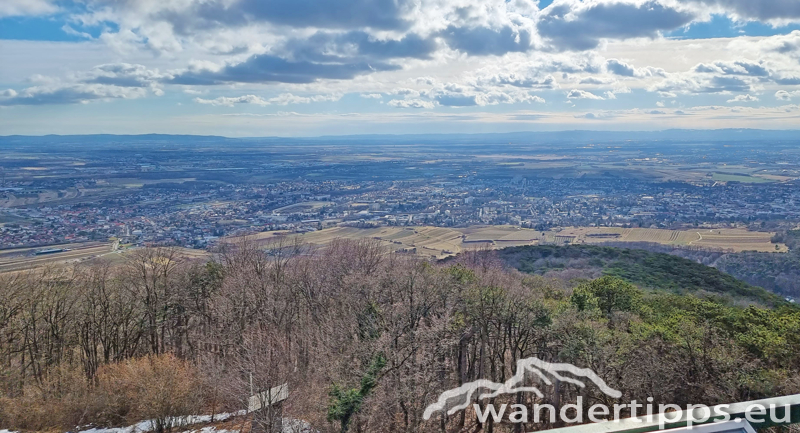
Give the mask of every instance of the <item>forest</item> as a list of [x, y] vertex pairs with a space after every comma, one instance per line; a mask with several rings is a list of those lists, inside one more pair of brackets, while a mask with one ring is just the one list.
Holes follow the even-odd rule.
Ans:
[[[800, 243], [800, 230], [780, 230], [772, 238], [773, 242], [785, 243], [790, 250], [786, 253], [747, 251], [735, 252], [718, 249], [663, 244], [644, 242], [625, 242], [615, 241], [602, 243], [602, 246], [632, 250], [642, 250], [652, 253], [662, 253], [687, 259], [714, 268], [741, 281], [730, 283], [738, 286], [744, 283], [766, 289], [772, 293], [800, 300], [800, 252], [797, 247]], [[533, 266], [531, 270], [538, 273], [568, 269], [574, 274], [576, 269], [582, 269], [585, 275], [590, 268], [595, 275], [611, 263], [605, 260], [589, 263], [573, 262], [567, 268], [554, 257]], [[592, 246], [584, 245], [575, 245], [573, 251], [590, 251]], [[669, 260], [664, 258], [657, 259], [650, 255], [650, 259], [664, 265]], [[573, 259], [592, 254], [586, 253], [565, 253], [559, 255], [577, 254]], [[673, 273], [664, 284], [670, 285], [670, 280], [677, 274]], [[640, 251], [631, 254], [644, 257], [644, 253]], [[679, 264], [681, 268], [689, 264]], [[701, 271], [711, 274], [711, 270]], [[545, 262], [553, 262], [546, 266]]]
[[[513, 375], [517, 360], [531, 357], [589, 368], [622, 394], [618, 401], [653, 399], [655, 404], [715, 404], [800, 393], [800, 309], [702, 265], [682, 267], [681, 277], [665, 288], [666, 272], [647, 280], [628, 273], [602, 273], [589, 278], [564, 272], [542, 276], [518, 271], [503, 256], [511, 252], [471, 251], [446, 262], [430, 262], [412, 255], [387, 253], [376, 240], [336, 240], [323, 250], [281, 241], [265, 249], [243, 242], [218, 251], [211, 261], [189, 260], [171, 248], [141, 248], [123, 263], [98, 262], [0, 275], [0, 428], [24, 431], [66, 431], [85, 426], [124, 426], [151, 419], [158, 433], [177, 429], [182, 415], [234, 412], [244, 408], [252, 389], [265, 390], [288, 382], [290, 392], [281, 416], [306, 422], [319, 432], [521, 432], [558, 427], [547, 420], [527, 424], [481, 423], [471, 410], [424, 419], [423, 412], [442, 392], [480, 378], [501, 382]], [[587, 402], [612, 404], [616, 401], [593, 387], [579, 388], [564, 381], [556, 392], [499, 397], [479, 402], [564, 405], [580, 395]], [[272, 417], [254, 419], [269, 432]], [[715, 290], [696, 290], [716, 278]]]
[[[761, 287], [753, 286], [717, 269], [677, 255], [649, 251], [638, 248], [626, 248], [590, 245], [578, 245], [558, 246], [540, 245], [507, 248], [500, 250], [499, 255], [505, 262], [521, 271], [534, 274], [567, 277], [588, 277], [604, 275], [616, 276], [644, 287], [680, 293], [701, 293], [726, 298], [731, 301], [745, 301], [773, 306], [785, 301], [781, 298]], [[713, 252], [704, 251], [698, 254], [713, 254]], [[673, 249], [682, 252], [692, 250]]]

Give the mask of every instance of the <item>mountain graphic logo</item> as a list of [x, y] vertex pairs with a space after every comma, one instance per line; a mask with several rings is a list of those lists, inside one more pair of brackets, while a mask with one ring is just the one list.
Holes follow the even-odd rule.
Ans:
[[483, 400], [506, 394], [513, 394], [521, 392], [531, 392], [541, 398], [545, 395], [535, 386], [524, 386], [524, 380], [531, 375], [537, 377], [547, 385], [553, 385], [553, 379], [563, 382], [571, 383], [582, 388], [587, 385], [581, 379], [587, 379], [595, 384], [602, 392], [611, 397], [616, 398], [621, 397], [621, 392], [608, 386], [594, 371], [586, 368], [580, 368], [568, 363], [550, 363], [534, 357], [517, 361], [515, 375], [503, 383], [482, 379], [464, 384], [457, 388], [442, 392], [436, 402], [428, 405], [422, 417], [427, 421], [435, 412], [444, 411], [449, 415], [465, 409], [470, 405], [477, 394], [477, 400]]

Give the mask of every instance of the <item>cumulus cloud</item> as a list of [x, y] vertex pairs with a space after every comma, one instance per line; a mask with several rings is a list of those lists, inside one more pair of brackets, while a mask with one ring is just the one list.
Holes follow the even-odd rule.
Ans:
[[44, 0], [3, 0], [0, 4], [0, 17], [42, 15], [52, 14], [59, 10], [54, 1]]
[[9, 90], [0, 94], [0, 105], [34, 105], [86, 103], [96, 100], [125, 99], [136, 99], [146, 96], [148, 90], [157, 96], [162, 96], [164, 92], [159, 81], [164, 77], [156, 70], [150, 70], [141, 65], [121, 63], [99, 65], [87, 71], [71, 75], [68, 80], [62, 80], [58, 78], [38, 75], [31, 76], [29, 81], [38, 84], [19, 91]]
[[[321, 43], [320, 38], [343, 41], [347, 39], [364, 49], [374, 41], [382, 54], [397, 49], [401, 57], [424, 55], [437, 37], [453, 49], [472, 55], [499, 55], [512, 52], [523, 52], [540, 45], [557, 50], [586, 50], [594, 48], [605, 39], [654, 38], [662, 32], [679, 28], [697, 20], [707, 19], [709, 11], [720, 11], [746, 19], [773, 20], [790, 20], [798, 17], [798, 3], [793, 0], [557, 0], [540, 11], [533, 0], [438, 1], [434, 0], [184, 0], [177, 2], [146, 0], [86, 0], [87, 10], [80, 18], [85, 21], [113, 21], [120, 26], [119, 36], [129, 31], [138, 42], [157, 50], [178, 50], [186, 41], [201, 40], [210, 45], [224, 30], [234, 35], [237, 29], [258, 29], [274, 49], [288, 40], [307, 38], [314, 43]], [[0, 14], [51, 13], [55, 7], [50, 0], [5, 0], [0, 7]], [[246, 48], [230, 44], [225, 52]], [[391, 34], [388, 46], [380, 45]]]
[[768, 51], [771, 51], [783, 54], [787, 54], [800, 53], [800, 30], [795, 30], [786, 35], [775, 35], [764, 39], [758, 42], [761, 45]]
[[530, 103], [534, 102], [541, 103], [545, 102], [544, 99], [525, 90], [514, 88], [496, 88], [476, 86], [466, 86], [453, 83], [452, 82], [421, 93], [442, 106], [458, 107], [477, 106], [484, 106], [501, 104]]
[[551, 89], [559, 87], [557, 82], [553, 75], [549, 74], [543, 77], [537, 77], [513, 72], [507, 73], [502, 72], [497, 74], [480, 76], [477, 81], [481, 85], [505, 86], [506, 85], [522, 88], [541, 89]]
[[86, 39], [93, 39], [93, 37], [89, 34], [85, 32], [80, 32], [76, 30], [68, 24], [66, 24], [61, 27], [62, 32], [63, 31], [69, 35], [78, 37]]
[[440, 105], [455, 107], [478, 106], [477, 94], [471, 88], [454, 83], [448, 83], [434, 89], [424, 92], [425, 96], [431, 99]]
[[193, 100], [197, 103], [216, 106], [232, 107], [237, 104], [251, 104], [263, 106], [271, 105], [268, 101], [260, 97], [253, 95], [243, 95], [245, 96], [233, 97], [220, 97], [213, 99], [196, 98]]
[[512, 52], [523, 52], [532, 48], [531, 43], [532, 39], [530, 30], [524, 29], [517, 29], [507, 26], [497, 30], [484, 27], [469, 28], [450, 26], [439, 34], [451, 48], [473, 55], [500, 55]]
[[[495, 85], [479, 84], [479, 80], [464, 84], [452, 83], [434, 84], [431, 88], [418, 90], [406, 88], [396, 88], [388, 93], [404, 97], [404, 99], [396, 99], [389, 102], [390, 106], [405, 108], [420, 108], [419, 100], [430, 103], [434, 106], [459, 107], [484, 106], [503, 104], [530, 103], [545, 103], [544, 98], [533, 93], [533, 90], [509, 85]], [[424, 104], [425, 109], [431, 104]]]
[[792, 99], [793, 97], [797, 97], [800, 96], [800, 90], [790, 91], [783, 90], [779, 90], [774, 95], [776, 99], [784, 101], [788, 101]]
[[567, 99], [585, 99], [601, 100], [606, 99], [587, 91], [577, 89], [573, 89], [567, 93]]
[[800, 74], [796, 75], [792, 74], [777, 74], [771, 78], [776, 83], [782, 85], [789, 85], [793, 86], [796, 85], [800, 85]]
[[[311, 28], [344, 29], [359, 27], [368, 27], [383, 30], [403, 30], [411, 24], [403, 16], [405, 11], [409, 6], [407, 1], [383, 0], [345, 0], [321, 2], [314, 0], [250, 0], [228, 1], [223, 0], [191, 1], [169, 4], [162, 4], [137, 0], [118, 0], [113, 2], [117, 9], [147, 15], [152, 20], [162, 20], [167, 22], [178, 31], [185, 34], [195, 30], [226, 26], [241, 26], [257, 23], [270, 23], [283, 26]], [[91, 2], [97, 5], [107, 5], [110, 0], [95, 0]]]
[[269, 99], [270, 103], [279, 105], [300, 104], [306, 104], [314, 102], [327, 102], [338, 101], [343, 96], [340, 94], [320, 95], [306, 96], [300, 96], [289, 93], [283, 93], [278, 96]]
[[694, 69], [696, 72], [717, 74], [750, 76], [755, 77], [766, 77], [770, 75], [770, 73], [763, 64], [744, 60], [740, 61], [730, 62], [719, 61], [712, 64], [699, 64]]
[[715, 6], [722, 9], [735, 19], [741, 21], [756, 20], [780, 24], [790, 22], [796, 22], [800, 20], [800, 2], [791, 0], [696, 0], [693, 2], [709, 6]]
[[398, 58], [411, 58], [428, 59], [437, 48], [435, 40], [422, 37], [416, 34], [409, 34], [397, 39], [379, 39], [362, 30], [356, 30], [343, 33], [317, 32], [310, 37], [290, 39], [281, 49], [296, 60], [302, 59], [314, 62], [371, 61]]
[[638, 69], [622, 61], [613, 58], [607, 60], [605, 66], [607, 71], [612, 74], [625, 77], [638, 77], [667, 76], [664, 70], [660, 68], [648, 67]]
[[715, 76], [702, 85], [699, 91], [702, 92], [714, 93], [731, 92], [740, 92], [750, 90], [752, 89], [751, 85], [746, 81], [737, 77], [725, 77]]
[[[89, 39], [85, 26], [104, 29], [90, 44], [110, 44], [122, 58], [135, 51], [138, 59], [147, 59], [137, 49], [168, 55], [136, 62], [105, 64], [21, 90], [20, 86], [0, 94], [3, 105], [84, 102], [92, 100], [160, 95], [172, 86], [191, 93], [197, 103], [215, 106], [300, 104], [327, 100], [301, 95], [331, 92], [357, 94], [366, 99], [383, 100], [395, 108], [461, 107], [543, 102], [547, 90], [562, 89], [569, 99], [612, 100], [633, 89], [646, 89], [664, 98], [679, 99], [679, 95], [730, 94], [730, 102], [747, 103], [769, 88], [777, 100], [789, 100], [797, 94], [790, 86], [800, 85], [800, 31], [760, 38], [732, 38], [727, 44], [696, 41], [698, 45], [717, 45], [712, 56], [687, 55], [693, 62], [676, 72], [672, 64], [642, 53], [646, 39], [656, 39], [675, 56], [682, 41], [662, 39], [664, 33], [723, 13], [740, 20], [761, 20], [775, 25], [792, 20], [800, 3], [795, 0], [556, 0], [542, 9], [536, 0], [179, 0], [85, 0], [63, 28], [68, 33]], [[0, 5], [0, 16], [55, 13], [67, 3], [44, 0], [7, 0]], [[223, 96], [214, 86], [240, 90], [232, 96]], [[498, 56], [489, 61], [478, 56]], [[628, 43], [612, 42], [637, 39]]]
[[237, 97], [220, 97], [213, 99], [194, 98], [195, 103], [217, 106], [232, 107], [238, 104], [252, 104], [261, 106], [276, 105], [307, 104], [312, 102], [331, 101], [335, 101], [341, 98], [341, 95], [316, 95], [308, 97], [299, 96], [289, 93], [280, 94], [282, 95], [267, 99], [254, 95], [245, 95]]
[[714, 93], [741, 93], [753, 91], [754, 87], [753, 82], [745, 77], [735, 76], [699, 74], [676, 74], [649, 88], [650, 91], [656, 91], [663, 97], [676, 97], [678, 93], [691, 94]]
[[602, 85], [610, 84], [616, 81], [612, 78], [607, 78], [597, 77], [589, 76], [591, 77], [585, 77], [580, 79], [579, 84]]
[[388, 102], [389, 106], [397, 108], [419, 108], [432, 109], [437, 105], [433, 102], [419, 99], [396, 99]]
[[[568, 74], [576, 73], [597, 74], [602, 72], [605, 60], [593, 52], [581, 53], [541, 53], [537, 52], [535, 56], [524, 57], [526, 60], [506, 62], [497, 64], [493, 63], [483, 67], [470, 76], [471, 82], [480, 87], [503, 87], [507, 86], [535, 90], [560, 89], [559, 80], [569, 81], [571, 79]], [[606, 77], [592, 76], [596, 84], [607, 84], [616, 81]]]
[[403, 96], [407, 98], [412, 97], [418, 97], [420, 96], [420, 92], [416, 90], [408, 88], [395, 88], [389, 92], [390, 94]]
[[133, 99], [145, 96], [147, 90], [140, 88], [134, 88], [95, 84], [73, 83], [75, 84], [60, 84], [30, 87], [18, 92], [11, 90], [4, 91], [0, 99], [0, 106], [28, 105], [67, 104], [86, 103], [96, 100], [125, 99]]
[[635, 69], [631, 66], [626, 63], [620, 61], [616, 59], [609, 59], [606, 63], [607, 70], [613, 74], [622, 76], [631, 77], [635, 76]]
[[687, 9], [683, 10], [671, 5], [665, 5], [655, 0], [644, 1], [626, 0], [612, 2], [569, 0], [557, 0], [543, 10], [536, 25], [540, 35], [558, 49], [575, 50], [588, 50], [597, 47], [602, 39], [655, 38], [662, 31], [675, 29], [690, 23], [696, 16]]
[[102, 84], [123, 87], [154, 87], [164, 76], [156, 70], [150, 70], [143, 65], [123, 63], [110, 64], [98, 65], [80, 76], [80, 81], [85, 83], [94, 84]]
[[185, 71], [174, 76], [167, 81], [174, 84], [199, 85], [210, 85], [236, 82], [245, 83], [268, 83], [272, 82], [295, 83], [309, 83], [322, 79], [351, 79], [357, 76], [378, 71], [398, 70], [399, 66], [382, 63], [368, 63], [364, 62], [346, 63], [320, 63], [305, 61], [290, 61], [274, 55], [263, 54], [253, 56], [241, 63], [226, 66], [218, 70], [204, 69]]
[[594, 113], [590, 112], [588, 113], [580, 114], [573, 116], [576, 118], [592, 120], [599, 120], [610, 119], [616, 117], [614, 113], [610, 112], [600, 112]]
[[730, 103], [735, 102], [755, 102], [759, 101], [759, 97], [751, 96], [750, 94], [746, 94], [744, 95], [737, 95], [737, 96], [733, 98], [726, 101]]

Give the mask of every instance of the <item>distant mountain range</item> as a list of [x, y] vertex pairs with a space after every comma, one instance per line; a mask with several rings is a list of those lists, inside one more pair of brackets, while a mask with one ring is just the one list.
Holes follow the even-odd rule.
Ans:
[[304, 137], [258, 137], [236, 138], [216, 136], [151, 134], [137, 135], [122, 135], [104, 134], [88, 135], [0, 136], [0, 144], [5, 145], [17, 144], [56, 143], [66, 144], [131, 142], [150, 143], [166, 142], [197, 143], [219, 142], [240, 143], [291, 143], [314, 144], [323, 143], [356, 145], [361, 144], [416, 144], [420, 143], [459, 144], [502, 144], [594, 142], [599, 143], [606, 142], [635, 141], [689, 143], [731, 141], [735, 142], [748, 141], [800, 141], [800, 130], [719, 129], [715, 130], [701, 130], [671, 129], [660, 131], [595, 131], [583, 130], [548, 132], [527, 132], [472, 134], [418, 134], [396, 135], [359, 135]]

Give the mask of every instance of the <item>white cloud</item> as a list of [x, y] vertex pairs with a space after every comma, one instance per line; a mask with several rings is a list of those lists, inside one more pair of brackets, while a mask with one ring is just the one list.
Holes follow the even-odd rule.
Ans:
[[738, 95], [735, 97], [727, 101], [728, 102], [730, 103], [735, 102], [755, 102], [759, 101], [759, 97], [751, 96], [750, 94], [747, 94], [743, 95]]
[[270, 102], [256, 95], [245, 95], [237, 97], [220, 97], [213, 99], [194, 98], [195, 103], [217, 106], [232, 107], [237, 104], [251, 104], [263, 106], [270, 105]]
[[430, 109], [434, 108], [437, 104], [433, 102], [419, 99], [396, 99], [388, 102], [388, 106], [399, 108], [419, 108]]
[[737, 21], [760, 21], [778, 25], [786, 24], [794, 22], [800, 22], [800, 3], [793, 0], [688, 0], [688, 2], [701, 4], [706, 7], [710, 6], [722, 11], [732, 18]]
[[93, 39], [93, 37], [89, 34], [85, 32], [80, 32], [71, 27], [69, 24], [66, 24], [62, 26], [61, 30], [65, 32], [66, 34], [70, 35], [87, 39]]
[[523, 88], [542, 89], [549, 89], [558, 88], [559, 86], [552, 74], [541, 77], [532, 76], [513, 72], [503, 72], [492, 75], [487, 75], [479, 76], [477, 80], [480, 85], [505, 86], [505, 85]]
[[611, 119], [617, 116], [612, 112], [596, 112], [594, 113], [590, 112], [588, 113], [579, 114], [574, 116], [575, 118], [593, 120], [598, 120]]
[[306, 104], [314, 102], [325, 102], [338, 101], [342, 95], [338, 94], [305, 96], [299, 96], [289, 93], [282, 93], [276, 97], [270, 98], [269, 103], [278, 105], [301, 104]]
[[238, 104], [250, 104], [262, 106], [275, 105], [306, 104], [313, 102], [330, 101], [335, 101], [341, 98], [341, 95], [316, 95], [308, 97], [299, 96], [288, 93], [284, 93], [272, 98], [267, 99], [254, 95], [245, 95], [237, 97], [218, 97], [214, 99], [195, 98], [194, 102], [201, 104], [217, 106], [232, 107]]
[[[50, 61], [54, 48], [44, 52], [18, 50], [10, 63], [16, 68], [0, 68], [0, 81], [14, 88], [0, 93], [0, 105], [82, 103], [94, 100], [152, 97], [172, 91], [175, 98], [215, 106], [257, 106], [309, 104], [337, 101], [345, 94], [353, 96], [346, 105], [376, 105], [366, 100], [383, 101], [394, 107], [455, 112], [447, 107], [474, 107], [468, 113], [478, 113], [481, 107], [506, 105], [486, 112], [525, 112], [524, 104], [539, 104], [565, 94], [575, 104], [547, 106], [551, 114], [574, 119], [577, 100], [625, 100], [607, 103], [609, 107], [639, 103], [640, 115], [650, 119], [655, 97], [668, 98], [673, 107], [716, 104], [727, 99], [741, 111], [726, 111], [727, 116], [741, 115], [767, 91], [776, 97], [761, 98], [767, 107], [800, 96], [800, 31], [765, 37], [740, 37], [685, 40], [665, 36], [667, 32], [709, 20], [714, 13], [771, 23], [793, 19], [795, 0], [556, 0], [540, 10], [537, 0], [331, 0], [325, 4], [303, 0], [85, 0], [77, 13], [61, 10], [55, 19], [66, 33], [86, 40], [60, 45], [73, 54]], [[39, 0], [0, 0], [0, 14], [46, 15], [69, 3]], [[643, 99], [620, 96], [632, 92], [653, 92]], [[17, 58], [28, 63], [17, 68]], [[605, 113], [592, 112], [595, 120]]]
[[690, 94], [708, 94], [719, 93], [724, 94], [736, 92], [746, 92], [756, 90], [759, 79], [745, 76], [727, 75], [716, 75], [705, 73], [697, 73], [697, 71], [686, 73], [672, 74], [659, 83], [651, 85], [648, 90], [658, 92], [663, 97], [675, 97], [677, 93]]
[[596, 48], [605, 39], [657, 38], [662, 31], [677, 29], [690, 23], [697, 18], [696, 12], [673, 1], [639, 0], [600, 1], [596, 0], [585, 1], [577, 0], [557, 0], [542, 11], [536, 25], [541, 36], [557, 48], [578, 51]]
[[584, 99], [603, 100], [604, 98], [587, 91], [577, 89], [573, 89], [567, 93], [567, 98], [572, 99]]
[[3, 92], [0, 98], [0, 105], [6, 106], [25, 105], [39, 105], [87, 103], [96, 100], [125, 99], [134, 99], [144, 97], [146, 93], [146, 89], [134, 87], [124, 87], [101, 84], [69, 83], [59, 83], [40, 86], [35, 86], [27, 88], [19, 92], [10, 89]]
[[59, 10], [54, 1], [42, 0], [3, 0], [0, 4], [0, 18], [12, 16], [27, 16], [44, 15], [56, 13]]
[[405, 96], [407, 98], [411, 98], [418, 97], [420, 96], [420, 92], [416, 90], [408, 88], [395, 88], [389, 92], [390, 94], [395, 95]]
[[797, 97], [800, 96], [800, 90], [791, 91], [779, 90], [774, 95], [776, 99], [784, 101], [788, 101], [792, 99], [793, 97]]

